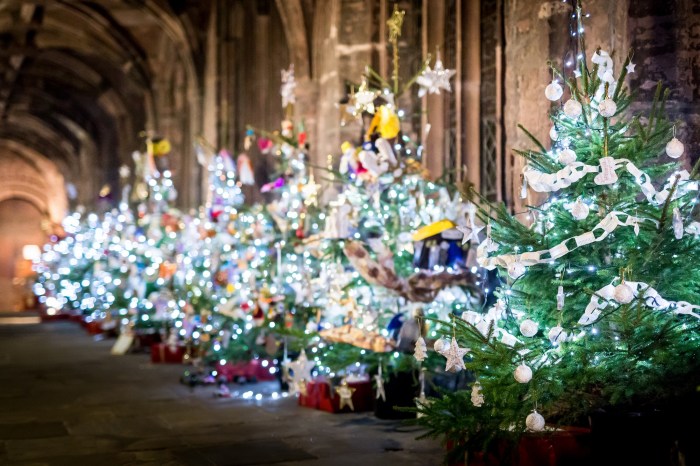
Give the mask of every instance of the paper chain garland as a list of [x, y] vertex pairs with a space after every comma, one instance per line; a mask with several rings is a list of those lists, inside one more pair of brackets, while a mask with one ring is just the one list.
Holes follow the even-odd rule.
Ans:
[[[691, 304], [684, 301], [668, 301], [661, 297], [658, 292], [647, 284], [642, 282], [634, 282], [626, 281], [625, 284], [631, 288], [636, 299], [641, 295], [645, 305], [656, 310], [671, 310], [676, 314], [684, 314], [700, 319], [700, 314], [693, 311], [700, 309], [700, 306]], [[583, 314], [577, 324], [584, 325], [589, 325], [596, 321], [604, 309], [614, 302], [615, 287], [613, 284], [609, 284], [597, 291], [592, 297]]]
[[[549, 262], [565, 255], [577, 248], [591, 243], [601, 241], [620, 226], [637, 226], [642, 222], [646, 221], [658, 224], [655, 220], [637, 217], [623, 212], [614, 211], [608, 214], [590, 231], [567, 239], [548, 250], [527, 252], [520, 254], [508, 254], [491, 257], [487, 257], [488, 252], [496, 245], [489, 237], [477, 247], [477, 261], [480, 266], [492, 271], [497, 265], [505, 268], [514, 263], [519, 262], [526, 266]], [[576, 244], [571, 247], [566, 244], [572, 241]]]
[[611, 157], [602, 157], [599, 166], [588, 165], [581, 162], [573, 162], [557, 172], [551, 174], [542, 172], [529, 166], [524, 169], [523, 174], [530, 187], [537, 192], [554, 192], [567, 187], [590, 173], [598, 173], [594, 179], [595, 184], [604, 185], [612, 184], [618, 181], [618, 176], [615, 171], [623, 165], [633, 177], [650, 203], [658, 205], [663, 204], [667, 199], [676, 176], [680, 176], [679, 185], [674, 195], [674, 200], [690, 191], [698, 191], [698, 183], [689, 181], [691, 175], [685, 170], [679, 171], [671, 176], [662, 190], [657, 192], [651, 182], [651, 178], [627, 159], [615, 159]]

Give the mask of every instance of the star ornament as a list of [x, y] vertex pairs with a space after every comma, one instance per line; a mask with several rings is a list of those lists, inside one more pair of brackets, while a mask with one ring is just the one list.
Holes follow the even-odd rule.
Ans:
[[351, 103], [355, 108], [358, 113], [365, 111], [372, 114], [375, 112], [374, 101], [380, 92], [371, 90], [369, 88], [366, 77], [363, 77], [362, 83], [356, 92], [351, 97]]
[[456, 372], [466, 369], [463, 358], [464, 356], [469, 350], [468, 348], [461, 348], [459, 347], [455, 337], [453, 337], [450, 345], [447, 350], [442, 353], [447, 359], [446, 364], [445, 371], [449, 371]]
[[312, 380], [311, 371], [315, 365], [315, 361], [309, 361], [303, 349], [298, 358], [294, 361], [287, 364], [288, 368], [292, 370], [292, 380], [296, 388], [298, 388], [306, 382]]
[[352, 400], [352, 396], [356, 388], [349, 387], [346, 380], [344, 378], [340, 386], [335, 388], [336, 393], [340, 396], [340, 403], [339, 408], [342, 409], [347, 405], [354, 412], [354, 406]]
[[455, 75], [456, 70], [445, 69], [441, 60], [438, 56], [433, 70], [428, 64], [416, 81], [420, 88], [418, 96], [422, 97], [427, 94], [438, 94], [439, 96], [441, 90], [445, 90], [447, 92], [451, 92], [450, 79]]
[[384, 401], [386, 401], [386, 395], [385, 391], [381, 365], [380, 365], [378, 370], [378, 374], [374, 376], [376, 383], [376, 399], [380, 398]]
[[635, 71], [636, 64], [635, 64], [630, 61], [630, 62], [626, 67], [627, 73], [634, 73]]

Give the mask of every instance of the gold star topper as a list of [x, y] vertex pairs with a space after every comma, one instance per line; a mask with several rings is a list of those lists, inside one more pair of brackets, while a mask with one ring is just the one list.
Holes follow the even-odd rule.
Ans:
[[387, 24], [389, 28], [389, 40], [392, 42], [396, 42], [401, 34], [401, 31], [405, 13], [405, 11], [399, 11], [397, 6], [395, 3], [394, 8], [392, 15], [388, 21], [387, 19]]

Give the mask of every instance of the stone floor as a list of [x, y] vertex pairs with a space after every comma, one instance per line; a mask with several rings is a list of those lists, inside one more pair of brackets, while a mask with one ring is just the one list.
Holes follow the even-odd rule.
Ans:
[[0, 326], [0, 464], [7, 465], [250, 465], [268, 464], [301, 466], [334, 465], [439, 465], [442, 459], [442, 452], [437, 442], [415, 439], [419, 431], [398, 421], [380, 421], [369, 414], [332, 414], [298, 407], [294, 398], [264, 399], [216, 398], [213, 387], [198, 387], [192, 390], [178, 382], [184, 367], [176, 365], [151, 364], [147, 355], [111, 356], [109, 352], [114, 340], [96, 341], [75, 324], [66, 321], [33, 325]]

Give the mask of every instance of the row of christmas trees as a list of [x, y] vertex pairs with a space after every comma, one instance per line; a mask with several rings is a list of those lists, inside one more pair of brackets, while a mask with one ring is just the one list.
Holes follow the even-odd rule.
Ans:
[[[279, 171], [263, 189], [272, 200], [265, 205], [244, 206], [239, 184], [253, 182], [247, 154], [233, 158], [199, 143], [200, 161], [210, 172], [207, 202], [194, 216], [170, 208], [175, 194], [161, 143], [151, 141], [145, 156], [137, 155], [134, 193], [125, 192], [120, 208], [103, 216], [74, 214], [66, 219], [67, 238], [46, 251], [35, 290], [49, 308], [80, 309], [92, 318], [111, 319], [131, 330], [152, 326], [164, 328], [172, 344], [184, 341], [202, 357], [217, 361], [273, 356], [293, 390], [303, 393], [312, 376], [347, 377], [354, 373], [377, 373], [377, 396], [383, 396], [383, 378], [393, 370], [426, 368], [436, 373], [468, 371], [468, 386], [427, 399], [421, 389], [417, 420], [433, 435], [445, 436], [460, 454], [489, 448], [495, 439], [513, 439], [528, 431], [543, 432], [547, 425], [580, 424], [595, 410], [668, 409], [692, 397], [700, 381], [698, 344], [700, 289], [697, 265], [699, 224], [693, 221], [698, 195], [697, 168], [689, 172], [676, 163], [684, 149], [664, 111], [668, 94], [660, 85], [648, 114], [628, 116], [632, 96], [624, 80], [635, 69], [628, 55], [615, 75], [612, 56], [597, 49], [587, 61], [579, 10], [579, 52], [576, 69], [567, 76], [553, 68], [554, 79], [544, 92], [552, 103], [550, 145], [532, 138], [533, 149], [517, 152], [526, 159], [523, 194], [538, 193], [542, 203], [529, 206], [530, 224], [465, 187], [460, 190], [428, 180], [418, 157], [423, 148], [402, 134], [397, 101], [402, 91], [369, 69], [349, 101], [354, 116], [372, 116], [361, 142], [343, 144], [338, 169], [325, 171], [336, 199], [321, 206], [319, 187], [307, 165], [308, 143], [302, 127], [293, 123], [294, 88], [293, 69], [283, 73], [282, 97], [287, 117], [280, 132], [248, 131], [245, 150], [256, 144], [263, 155], [275, 157]], [[449, 91], [452, 71], [444, 69], [438, 57], [432, 68], [428, 61], [413, 80], [422, 94]], [[485, 270], [498, 270], [500, 280], [493, 301], [486, 295]], [[397, 11], [389, 22], [391, 43], [395, 48], [403, 17]], [[468, 244], [479, 244], [473, 270], [467, 260]]]

